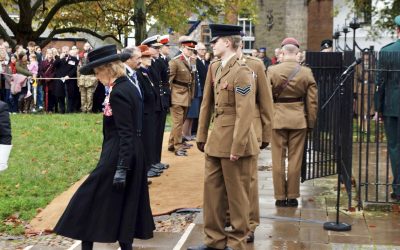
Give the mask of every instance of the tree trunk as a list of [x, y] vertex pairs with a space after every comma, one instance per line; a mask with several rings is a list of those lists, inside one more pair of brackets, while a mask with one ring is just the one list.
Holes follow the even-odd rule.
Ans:
[[133, 18], [135, 30], [135, 41], [136, 45], [140, 45], [140, 42], [144, 40], [146, 36], [146, 7], [145, 0], [136, 0], [135, 3], [134, 15]]

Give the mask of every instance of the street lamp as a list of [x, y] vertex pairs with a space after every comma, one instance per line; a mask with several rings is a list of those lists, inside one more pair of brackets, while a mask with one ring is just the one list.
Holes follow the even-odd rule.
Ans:
[[355, 55], [356, 41], [356, 31], [359, 27], [360, 29], [360, 24], [357, 17], [355, 15], [349, 25], [352, 30], [353, 28], [353, 55]]
[[338, 47], [339, 43], [338, 40], [341, 35], [339, 30], [337, 29], [336, 29], [332, 37], [335, 42], [335, 51], [338, 51], [339, 45]]
[[347, 25], [346, 26], [346, 21], [345, 24], [343, 27], [342, 33], [343, 32], [345, 36], [344, 41], [344, 50], [345, 52], [348, 46], [347, 45], [347, 33], [348, 33], [350, 32]]

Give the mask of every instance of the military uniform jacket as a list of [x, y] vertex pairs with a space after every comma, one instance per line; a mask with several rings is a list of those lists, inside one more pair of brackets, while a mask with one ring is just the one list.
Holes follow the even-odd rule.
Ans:
[[186, 107], [190, 106], [194, 93], [194, 75], [192, 71], [191, 65], [195, 65], [195, 61], [191, 58], [191, 64], [190, 66], [185, 58], [182, 54], [170, 60], [169, 65], [170, 72], [169, 73], [169, 81], [171, 88], [171, 101], [172, 105], [178, 105]]
[[[376, 108], [379, 112], [383, 112], [383, 116], [400, 117], [400, 73], [397, 71], [389, 71], [392, 70], [398, 70], [400, 67], [400, 39], [395, 42], [388, 45], [382, 48], [379, 54], [378, 69], [383, 71], [378, 71], [376, 81], [378, 94], [382, 97], [377, 98], [375, 102]], [[382, 90], [382, 95], [379, 94]]]
[[257, 136], [258, 142], [270, 142], [271, 137], [272, 125], [271, 121], [273, 112], [272, 90], [271, 85], [267, 85], [267, 80], [265, 72], [265, 67], [263, 62], [259, 59], [255, 57], [245, 55], [241, 58], [246, 64], [253, 72], [253, 76], [255, 79], [254, 91], [255, 89], [256, 100], [255, 119], [261, 119], [261, 128], [255, 125], [255, 129]]
[[[282, 99], [291, 98], [289, 99], [303, 98], [304, 101], [292, 102], [284, 103], [286, 102], [274, 102], [273, 129], [298, 129], [313, 128], [316, 120], [318, 107], [318, 101], [317, 86], [314, 78], [311, 69], [302, 65], [300, 70], [281, 93], [278, 99]], [[285, 62], [269, 67], [267, 73], [267, 84], [271, 85], [273, 88], [285, 83], [288, 77], [294, 70], [298, 63], [294, 60], [286, 60]]]
[[[202, 104], [200, 112], [197, 139], [198, 142], [206, 142], [205, 149], [205, 153], [211, 156], [225, 158], [229, 158], [231, 154], [243, 157], [246, 156], [257, 155], [259, 151], [256, 135], [252, 125], [254, 114], [255, 104], [254, 81], [251, 70], [242, 61], [238, 60], [237, 56], [233, 56], [221, 70], [218, 69], [221, 67], [221, 61], [215, 61], [211, 63], [206, 79]], [[212, 130], [208, 137], [208, 127], [214, 110], [214, 122]], [[221, 71], [218, 75], [217, 71]]]

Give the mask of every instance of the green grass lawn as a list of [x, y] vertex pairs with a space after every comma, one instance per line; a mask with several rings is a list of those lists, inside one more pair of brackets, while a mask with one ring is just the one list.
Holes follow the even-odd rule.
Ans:
[[102, 115], [98, 114], [45, 115], [19, 115], [11, 115], [13, 142], [13, 147], [9, 161], [9, 168], [5, 171], [0, 173], [0, 231], [12, 234], [18, 234], [24, 231], [23, 224], [15, 223], [5, 223], [10, 216], [26, 222], [35, 216], [39, 208], [43, 208], [53, 199], [94, 168], [98, 160], [100, 154], [102, 138]]

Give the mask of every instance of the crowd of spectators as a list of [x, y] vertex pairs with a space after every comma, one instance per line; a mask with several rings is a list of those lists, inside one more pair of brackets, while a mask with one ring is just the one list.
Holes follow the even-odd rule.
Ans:
[[10, 113], [33, 113], [37, 112], [60, 113], [89, 112], [101, 112], [106, 90], [103, 84], [97, 84], [97, 80], [92, 76], [78, 76], [78, 68], [84, 64], [87, 53], [92, 49], [88, 42], [81, 51], [75, 46], [64, 46], [60, 48], [51, 47], [41, 48], [33, 42], [29, 42], [26, 48], [21, 45], [16, 45], [15, 48], [11, 48], [8, 42], [0, 39], [0, 99], [8, 104]]

